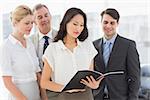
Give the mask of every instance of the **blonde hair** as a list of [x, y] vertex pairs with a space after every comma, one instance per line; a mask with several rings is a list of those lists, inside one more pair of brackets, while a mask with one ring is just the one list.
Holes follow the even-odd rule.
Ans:
[[25, 5], [21, 5], [17, 7], [13, 10], [15, 11], [12, 11], [10, 15], [10, 18], [13, 24], [15, 22], [20, 22], [22, 19], [28, 15], [33, 15], [33, 14], [32, 10], [27, 6]]

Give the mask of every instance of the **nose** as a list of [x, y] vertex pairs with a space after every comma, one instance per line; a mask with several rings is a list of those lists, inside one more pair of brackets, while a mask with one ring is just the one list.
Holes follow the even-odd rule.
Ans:
[[46, 21], [47, 19], [44, 15], [42, 18], [42, 21]]
[[30, 23], [28, 27], [28, 28], [32, 28], [33, 27], [33, 23]]
[[111, 28], [112, 25], [109, 23], [107, 24], [106, 25], [107, 28]]

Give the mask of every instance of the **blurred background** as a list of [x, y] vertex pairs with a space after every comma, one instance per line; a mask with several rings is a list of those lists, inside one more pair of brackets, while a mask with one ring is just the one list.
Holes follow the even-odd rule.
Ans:
[[[5, 1], [0, 1], [0, 44], [5, 40], [12, 31], [9, 15], [12, 10], [17, 6], [21, 4], [25, 4], [29, 6], [31, 9], [35, 5], [39, 3], [42, 3], [46, 5], [49, 9], [52, 16], [52, 27], [57, 30], [62, 17], [67, 9], [71, 7], [77, 7], [81, 9], [87, 14], [89, 34], [89, 39], [94, 40], [103, 36], [103, 32], [101, 30], [101, 24], [100, 26], [101, 20], [100, 13], [105, 9], [109, 7], [116, 8], [119, 12], [121, 17], [120, 20], [120, 24], [118, 29], [118, 33], [123, 36], [127, 38], [132, 39], [136, 41], [138, 51], [140, 55], [141, 66], [146, 66], [150, 64], [150, 13], [150, 0], [41, 0], [7, 0], [7, 2]], [[5, 94], [5, 90], [2, 82], [0, 79], [0, 100], [4, 100], [8, 97]], [[146, 84], [150, 83], [150, 75], [148, 78], [148, 82], [145, 81], [141, 84]], [[32, 31], [35, 31], [36, 29], [37, 28], [33, 27]], [[148, 99], [144, 99], [146, 100], [150, 100], [150, 98]], [[150, 69], [150, 66], [147, 68]]]

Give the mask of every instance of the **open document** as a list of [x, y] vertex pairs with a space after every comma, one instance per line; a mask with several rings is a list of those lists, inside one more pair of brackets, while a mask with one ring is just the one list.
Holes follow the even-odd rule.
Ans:
[[[101, 75], [101, 73], [97, 71], [85, 70], [82, 70], [78, 71], [70, 81], [64, 88], [62, 91], [64, 91], [74, 89], [84, 89], [85, 87], [85, 85], [81, 83], [80, 84], [81, 79], [86, 79], [86, 76], [93, 76], [97, 81], [100, 77], [101, 78], [102, 73]], [[109, 72], [102, 74], [105, 76], [103, 77], [110, 75], [119, 75], [125, 73], [122, 71], [111, 71], [113, 72]]]

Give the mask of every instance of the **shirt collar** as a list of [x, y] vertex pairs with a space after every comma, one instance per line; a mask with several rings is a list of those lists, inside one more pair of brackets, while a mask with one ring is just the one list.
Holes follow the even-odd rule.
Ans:
[[39, 32], [39, 39], [40, 41], [43, 37], [44, 36], [48, 36], [51, 40], [52, 38], [52, 30], [50, 31], [45, 35], [40, 32], [39, 30], [38, 34]]
[[103, 38], [103, 43], [107, 43], [105, 42], [108, 41], [112, 44], [114, 44], [114, 42], [117, 36], [117, 34], [115, 34], [112, 38], [108, 40], [104, 37]]
[[81, 46], [82, 42], [81, 41], [80, 42], [78, 38], [77, 41], [77, 46]]
[[15, 38], [10, 34], [8, 38], [13, 44], [16, 44], [21, 42]]
[[[68, 48], [64, 45], [64, 44], [62, 40], [60, 40], [58, 41], [58, 45], [61, 49], [65, 49], [64, 50]], [[82, 42], [77, 39], [77, 46], [81, 46]]]

